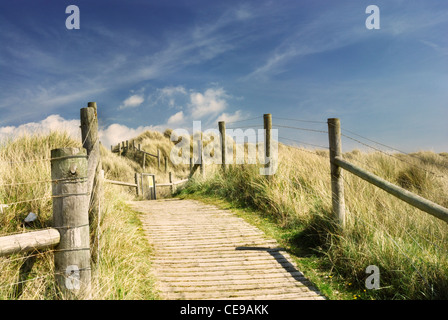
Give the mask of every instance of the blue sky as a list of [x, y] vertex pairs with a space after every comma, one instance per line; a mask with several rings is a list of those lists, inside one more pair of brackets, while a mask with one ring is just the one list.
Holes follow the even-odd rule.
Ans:
[[[448, 63], [448, 2], [436, 0], [404, 0], [272, 1], [197, 1], [107, 0], [84, 1], [38, 0], [2, 1], [0, 5], [0, 136], [19, 134], [21, 129], [64, 126], [76, 129], [80, 109], [90, 101], [98, 102], [102, 143], [108, 145], [132, 137], [146, 129], [181, 128], [192, 129], [192, 120], [202, 120], [205, 126], [217, 126], [217, 120], [237, 121], [260, 116], [260, 120], [240, 124], [261, 124], [262, 113], [272, 113], [275, 124], [326, 130], [326, 124], [299, 123], [274, 118], [301, 119], [323, 121], [332, 117], [340, 117], [343, 128], [408, 152], [422, 150], [448, 152]], [[279, 128], [279, 136], [327, 146], [327, 136], [317, 133]], [[80, 30], [68, 30], [64, 24], [68, 16], [64, 11], [68, 5], [78, 5], [80, 12]], [[373, 4], [380, 8], [380, 30], [366, 29], [366, 7]], [[348, 139], [343, 141], [345, 150], [363, 147]]]

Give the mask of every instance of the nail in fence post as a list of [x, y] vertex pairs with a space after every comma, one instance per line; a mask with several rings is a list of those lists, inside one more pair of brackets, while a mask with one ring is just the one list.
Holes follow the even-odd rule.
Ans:
[[225, 121], [221, 121], [217, 124], [219, 125], [219, 130], [221, 137], [221, 154], [222, 162], [221, 166], [224, 173], [226, 170], [226, 130]]
[[89, 205], [89, 200], [87, 176], [88, 172], [87, 153], [85, 149], [73, 148], [51, 149], [51, 174], [53, 202], [53, 226], [60, 232], [60, 241], [54, 252], [55, 276], [57, 285], [64, 299], [91, 299], [91, 273], [90, 258], [89, 217], [88, 213]]
[[329, 146], [331, 173], [332, 204], [334, 217], [339, 223], [343, 228], [345, 225], [345, 211], [344, 188], [342, 172], [342, 168], [335, 164], [335, 157], [339, 157], [342, 156], [341, 136], [340, 121], [338, 118], [329, 118], [328, 121]]

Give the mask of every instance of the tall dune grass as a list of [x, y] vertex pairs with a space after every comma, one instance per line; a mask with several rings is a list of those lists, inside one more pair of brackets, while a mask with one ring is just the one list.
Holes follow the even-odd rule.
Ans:
[[[198, 179], [186, 187], [184, 193], [199, 192], [225, 198], [256, 209], [275, 218], [279, 225], [296, 235], [288, 240], [302, 246], [305, 242], [314, 253], [320, 255], [330, 271], [344, 278], [356, 290], [365, 291], [366, 267], [374, 264], [380, 268], [380, 290], [369, 290], [369, 297], [384, 299], [448, 299], [448, 224], [399, 200], [348, 172], [344, 172], [347, 225], [344, 230], [338, 229], [331, 219], [331, 195], [329, 158], [327, 152], [293, 148], [279, 144], [279, 167], [272, 180], [260, 175], [255, 165], [231, 165], [224, 175], [218, 171], [204, 180]], [[448, 206], [448, 155], [429, 152], [422, 152], [410, 155], [398, 155], [389, 156], [380, 152], [366, 153], [355, 151], [344, 154], [344, 158], [390, 181], [444, 206]]]
[[[153, 288], [148, 259], [150, 248], [144, 238], [137, 212], [130, 211], [124, 202], [134, 198], [132, 191], [125, 188], [105, 184], [104, 189], [104, 197], [101, 201], [101, 220], [99, 226], [100, 235], [98, 243], [98, 221], [91, 221], [91, 242], [93, 299], [154, 299], [156, 294]], [[50, 153], [51, 149], [69, 147], [80, 147], [81, 143], [70, 138], [68, 134], [61, 132], [53, 132], [46, 135], [26, 135], [0, 143], [0, 204], [10, 204], [0, 215], [0, 235], [25, 232], [52, 226], [52, 214]], [[0, 299], [54, 299], [58, 296], [54, 278], [54, 266], [52, 249], [26, 254], [19, 254], [0, 258]], [[112, 154], [107, 150], [100, 148], [106, 177], [112, 177], [124, 181], [132, 181], [136, 166], [135, 162]], [[23, 220], [31, 212], [37, 214], [37, 220], [30, 226], [23, 225]], [[26, 265], [31, 267], [29, 272], [24, 272]]]

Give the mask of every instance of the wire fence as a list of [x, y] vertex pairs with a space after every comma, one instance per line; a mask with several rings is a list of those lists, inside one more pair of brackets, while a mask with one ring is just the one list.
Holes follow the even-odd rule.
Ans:
[[[279, 141], [296, 150], [323, 157], [329, 160], [328, 150], [330, 152], [330, 147], [322, 143], [316, 143], [313, 141], [322, 141], [322, 138], [317, 138], [309, 135], [313, 134], [319, 135], [324, 134], [328, 134], [328, 130], [313, 126], [318, 125], [327, 124], [327, 122], [304, 119], [293, 119], [274, 117], [275, 121], [272, 126], [281, 132], [278, 137]], [[342, 129], [341, 136], [361, 146], [366, 147], [381, 155], [388, 157], [403, 164], [398, 170], [402, 170], [406, 173], [406, 168], [413, 168], [441, 181], [445, 181], [447, 177], [447, 173], [448, 165], [442, 162], [428, 161], [423, 155], [405, 152], [400, 149], [364, 136], [350, 130]], [[399, 254], [403, 257], [419, 276], [431, 294], [434, 294], [433, 286], [422, 270], [421, 265], [425, 263], [422, 257], [414, 257], [412, 252], [389, 231], [387, 226], [380, 223], [375, 225], [371, 222], [366, 220], [363, 215], [358, 212], [353, 212], [350, 216], [357, 221], [366, 225], [373, 230], [373, 233], [382, 233], [393, 245]], [[410, 240], [413, 245], [425, 252], [427, 247], [443, 251], [443, 240], [437, 241], [437, 238], [425, 236], [415, 228], [408, 230], [402, 230], [403, 234]], [[374, 165], [378, 158], [369, 158], [367, 154], [355, 153], [348, 152], [346, 156], [362, 166], [367, 168], [372, 172], [381, 172], [382, 168]], [[356, 199], [359, 195], [359, 188], [354, 187], [343, 175], [345, 185], [350, 191], [350, 197]], [[414, 192], [421, 193], [421, 186], [416, 184], [411, 181], [406, 181], [405, 188], [414, 190]], [[308, 132], [307, 136], [300, 135], [301, 139], [297, 139], [294, 132]], [[309, 126], [296, 126], [291, 122], [299, 122], [305, 124]], [[392, 222], [398, 218], [395, 214], [391, 214]], [[397, 226], [399, 221], [394, 221]], [[285, 131], [291, 134], [285, 135]], [[431, 197], [431, 195], [425, 194], [425, 196]]]
[[[45, 186], [56, 184], [63, 182], [68, 183], [72, 182], [87, 181], [88, 176], [56, 179], [43, 179], [24, 181], [22, 176], [20, 179], [13, 174], [8, 177], [9, 180], [17, 179], [19, 181], [11, 181], [5, 182], [0, 179], [0, 190], [4, 193], [6, 189], [11, 191], [23, 188], [29, 188], [31, 192], [16, 192], [10, 195], [0, 193], [0, 214], [5, 215], [7, 211], [12, 212], [15, 219], [23, 210], [17, 210], [18, 205], [42, 201], [49, 201], [55, 198], [65, 197], [72, 194], [56, 195], [52, 195], [51, 187], [41, 188]], [[46, 248], [39, 250], [35, 250], [31, 253], [23, 253], [23, 255], [17, 254], [9, 256], [0, 257], [0, 269], [4, 268], [5, 264], [15, 263], [19, 262], [18, 269], [20, 267], [19, 278], [24, 276], [21, 273], [22, 265], [29, 259], [40, 257], [50, 254], [68, 250], [66, 249], [56, 249]], [[44, 157], [36, 159], [11, 160], [5, 159], [0, 159], [0, 165], [9, 165], [8, 171], [12, 171], [16, 167], [21, 167], [25, 165], [34, 165], [40, 162], [49, 163], [52, 161], [66, 159], [66, 157], [48, 157]], [[0, 284], [0, 289], [16, 287], [15, 292], [18, 287], [34, 281], [49, 278], [53, 279], [58, 275], [66, 275], [66, 272], [54, 272], [54, 270], [49, 270], [47, 274], [28, 279]], [[99, 196], [98, 199], [97, 235], [91, 247], [85, 249], [92, 251], [95, 247], [97, 251], [97, 261], [99, 261], [101, 248], [100, 243], [101, 201]], [[30, 224], [26, 228], [23, 221], [17, 221], [16, 225], [21, 226], [21, 230], [13, 231], [0, 234], [0, 237], [19, 235], [34, 231], [42, 231], [54, 228], [55, 227], [34, 229]], [[91, 132], [95, 122], [91, 121], [85, 137], [82, 141], [82, 145], [84, 146]], [[34, 189], [39, 186], [37, 193], [43, 194], [43, 196], [31, 197], [28, 196], [35, 194]], [[38, 172], [37, 175], [50, 175], [49, 166], [46, 173]], [[89, 212], [93, 209], [94, 203], [90, 201], [88, 211]], [[92, 146], [96, 147], [99, 143], [98, 137]], [[33, 154], [25, 154], [29, 157], [33, 157]], [[9, 201], [5, 200], [12, 198], [17, 200]], [[27, 199], [19, 199], [22, 197], [30, 197]], [[88, 195], [89, 197], [90, 193], [85, 193], [81, 195]], [[91, 158], [87, 155], [87, 162]], [[0, 230], [7, 226], [0, 226]], [[38, 216], [35, 212], [37, 218], [43, 218]], [[86, 268], [78, 270], [79, 272]], [[97, 190], [93, 190], [95, 194]], [[82, 250], [78, 248], [75, 250]]]
[[[272, 117], [275, 121], [271, 126], [283, 134], [278, 134], [278, 140], [286, 145], [299, 151], [311, 154], [329, 160], [328, 155], [329, 148], [328, 144], [316, 142], [327, 138], [328, 129], [324, 129], [321, 125], [327, 125], [327, 121], [276, 117]], [[421, 164], [427, 160], [423, 157], [412, 153], [407, 153], [397, 148], [364, 136], [347, 129], [342, 129], [341, 136], [353, 142], [419, 170], [436, 178], [446, 179], [447, 173], [440, 171], [448, 169], [448, 165], [441, 163], [434, 164], [442, 170], [431, 170]], [[429, 282], [411, 258], [411, 254], [397, 242], [384, 226], [376, 226], [365, 219], [359, 214], [353, 214], [353, 218], [377, 232], [383, 232], [396, 247], [398, 251], [406, 258], [425, 283], [430, 286]], [[0, 189], [26, 187], [36, 185], [44, 185], [82, 179], [87, 179], [87, 177], [80, 178], [60, 179], [43, 179], [27, 181], [20, 180], [7, 182], [0, 181]], [[50, 200], [54, 198], [48, 188], [43, 196], [27, 199], [19, 199], [8, 202], [3, 199], [7, 197], [0, 195], [0, 208], [10, 210], [15, 206], [26, 203]], [[259, 122], [263, 117], [255, 117], [236, 121], [226, 122], [227, 129], [263, 128]], [[10, 160], [0, 160], [0, 163], [15, 166], [56, 160], [61, 158], [52, 158], [45, 157], [38, 159]], [[101, 226], [101, 203], [98, 203], [99, 214], [97, 224], [97, 233], [91, 249], [95, 247], [97, 251], [97, 259], [100, 260]], [[23, 261], [32, 257], [42, 256], [42, 252], [37, 252], [19, 257], [1, 258], [0, 267], [6, 263]], [[33, 278], [0, 285], [0, 289], [50, 277], [50, 275], [44, 275]], [[350, 159], [365, 167], [369, 168], [373, 173], [379, 170], [368, 162], [365, 157], [351, 157]], [[357, 189], [344, 177], [344, 183], [350, 191], [353, 197], [356, 197]], [[408, 231], [404, 231], [417, 246], [423, 246], [418, 240], [416, 235]], [[442, 245], [419, 235], [419, 239], [426, 241], [431, 245], [440, 249]], [[298, 132], [306, 132], [314, 136], [296, 138]], [[84, 145], [92, 129], [92, 123], [82, 143]], [[56, 249], [48, 249], [43, 251], [49, 253], [57, 252]], [[418, 190], [418, 186], [408, 182], [410, 187]], [[4, 235], [22, 234], [22, 231], [9, 233]], [[89, 211], [93, 209], [94, 203], [89, 203]], [[293, 123], [308, 124], [305, 126], [297, 126]], [[284, 132], [294, 132], [285, 136]], [[312, 150], [301, 146], [313, 147]], [[100, 143], [97, 138], [94, 145]], [[419, 162], [410, 161], [409, 158]], [[259, 123], [249, 123], [256, 121]]]

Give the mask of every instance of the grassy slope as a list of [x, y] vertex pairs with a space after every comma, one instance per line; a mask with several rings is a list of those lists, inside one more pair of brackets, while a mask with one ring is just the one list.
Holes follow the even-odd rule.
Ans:
[[[347, 214], [347, 228], [343, 232], [334, 227], [329, 219], [331, 208], [330, 180], [328, 157], [326, 153], [290, 148], [279, 144], [279, 167], [275, 176], [269, 181], [259, 175], [256, 166], [231, 166], [225, 175], [220, 174], [217, 166], [207, 166], [207, 180], [198, 179], [188, 184], [181, 194], [196, 197], [210, 197], [220, 205], [234, 207], [243, 216], [276, 238], [299, 257], [298, 264], [329, 298], [403, 299], [448, 298], [447, 225], [409, 206], [378, 189], [347, 173], [345, 179]], [[106, 185], [102, 211], [99, 263], [97, 257], [96, 229], [92, 227], [92, 249], [95, 299], [157, 299], [150, 273], [150, 266], [147, 258], [151, 250], [143, 236], [138, 215], [126, 206], [125, 200], [134, 198], [133, 189], [125, 187]], [[368, 154], [355, 151], [344, 155], [349, 160], [388, 180], [411, 190], [444, 206], [448, 206], [447, 188], [448, 158], [446, 154], [420, 153], [417, 157], [400, 155], [403, 161], [377, 153]], [[0, 171], [0, 202], [7, 203], [51, 196], [51, 184], [42, 183], [14, 186], [8, 184], [26, 181], [49, 180], [49, 161], [11, 164], [3, 162]], [[48, 158], [51, 148], [79, 146], [78, 142], [69, 139], [66, 135], [53, 133], [47, 136], [24, 137], [0, 146], [0, 161], [16, 161]], [[31, 211], [39, 214], [35, 229], [51, 226], [51, 199], [42, 199], [8, 208], [0, 218], [0, 233], [22, 232], [21, 220]], [[21, 299], [53, 299], [55, 290], [52, 275], [52, 253], [41, 253], [26, 283]], [[141, 155], [128, 150], [127, 159], [101, 149], [106, 178], [132, 182], [134, 171], [141, 171]], [[17, 281], [24, 256], [18, 255], [8, 259], [0, 257], [0, 299], [14, 298], [14, 287], [7, 284]], [[166, 134], [147, 132], [134, 139], [147, 151], [155, 154], [158, 147], [163, 158], [168, 156], [173, 145]], [[365, 290], [366, 267], [373, 264], [381, 269], [381, 290]], [[167, 181], [163, 159], [161, 169], [157, 169], [155, 158], [148, 157], [146, 172], [157, 173], [158, 183]], [[169, 163], [168, 170], [173, 171], [176, 179], [182, 179], [187, 175], [188, 165], [176, 167]], [[417, 169], [410, 163], [423, 167], [426, 171]]]
[[[448, 225], [408, 205], [350, 174], [345, 174], [347, 218], [347, 228], [343, 231], [337, 229], [328, 218], [331, 211], [331, 197], [328, 155], [324, 152], [301, 150], [279, 145], [279, 167], [273, 179], [268, 180], [258, 174], [257, 168], [253, 166], [233, 166], [224, 174], [216, 173], [208, 176], [207, 180], [198, 180], [189, 184], [182, 194], [198, 194], [227, 200], [237, 207], [250, 208], [262, 218], [273, 222], [276, 226], [276, 236], [301, 258], [300, 263], [309, 270], [317, 268], [315, 282], [321, 281], [321, 289], [332, 297], [375, 299], [448, 299], [448, 258], [446, 254], [448, 247]], [[343, 155], [349, 160], [390, 181], [402, 186], [444, 206], [448, 206], [447, 188], [448, 164], [447, 154], [437, 154], [426, 152], [413, 155], [401, 155], [396, 158], [379, 153], [368, 154], [356, 151]], [[381, 290], [366, 290], [365, 283], [367, 275], [365, 271], [368, 265], [377, 265], [380, 269]], [[342, 296], [337, 292], [344, 291]]]
[[[105, 184], [104, 189], [104, 198], [101, 202], [100, 242], [98, 247], [97, 234], [97, 221], [92, 221], [91, 234], [93, 289], [94, 289], [93, 299], [157, 299], [150, 274], [151, 270], [148, 259], [151, 250], [143, 234], [138, 214], [127, 207], [124, 200], [134, 199], [133, 191], [129, 188]], [[6, 209], [0, 216], [0, 235], [50, 227], [52, 222], [51, 182], [42, 182], [50, 180], [50, 161], [33, 161], [34, 160], [50, 158], [50, 150], [55, 148], [70, 147], [79, 147], [80, 143], [71, 139], [64, 133], [53, 133], [43, 136], [24, 136], [0, 145], [0, 203], [10, 203], [25, 200], [45, 198], [45, 199], [13, 205]], [[54, 299], [56, 291], [53, 274], [53, 262], [51, 250], [44, 250], [38, 256], [30, 273], [20, 280], [26, 280], [21, 296], [16, 295], [17, 286], [12, 284], [19, 281], [20, 269], [27, 257], [19, 254], [6, 258], [0, 258], [0, 299]], [[117, 156], [102, 148], [101, 153], [106, 177], [112, 177], [124, 181], [133, 181], [133, 173], [140, 168], [132, 161]], [[29, 212], [37, 213], [38, 217], [37, 221], [32, 227], [24, 228], [21, 223]], [[29, 184], [17, 185], [23, 182], [33, 182]], [[8, 161], [18, 161], [13, 164]]]

